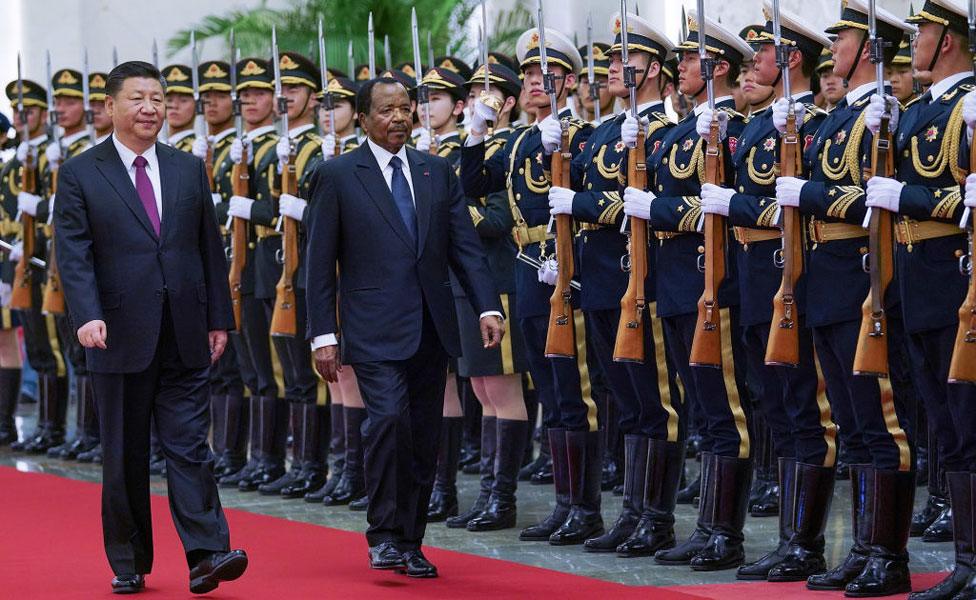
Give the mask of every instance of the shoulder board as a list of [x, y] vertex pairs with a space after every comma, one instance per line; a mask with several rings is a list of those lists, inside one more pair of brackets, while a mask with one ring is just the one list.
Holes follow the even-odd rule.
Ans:
[[309, 130], [302, 133], [297, 139], [297, 143], [303, 143], [315, 142], [321, 145], [322, 139], [314, 130]]
[[952, 91], [942, 95], [939, 99], [941, 102], [945, 103], [949, 102], [959, 94], [960, 90], [965, 94], [973, 89], [973, 86], [970, 84], [962, 84], [953, 89]]
[[868, 104], [870, 100], [871, 95], [868, 95], [863, 98], [851, 104], [850, 106], [856, 108], [862, 108]]
[[917, 96], [904, 103], [905, 104], [899, 103], [900, 107], [902, 111], [903, 111], [909, 107], [916, 103], [920, 100], [921, 96]]
[[809, 104], [804, 104], [805, 108], [805, 112], [803, 120], [803, 123], [806, 123], [810, 120], [815, 117], [825, 116], [829, 113], [815, 104], [811, 103]]
[[674, 122], [668, 117], [666, 113], [657, 111], [652, 111], [649, 115], [649, 117], [652, 117], [657, 120], [664, 125], [674, 125]]
[[725, 112], [732, 118], [745, 119], [745, 115], [737, 111], [731, 107], [719, 107], [718, 110]]
[[264, 136], [260, 136], [256, 141], [257, 143], [254, 150], [254, 165], [260, 165], [265, 156], [271, 149], [275, 147], [277, 143], [277, 139], [264, 138]]
[[579, 129], [593, 126], [588, 122], [583, 120], [576, 117], [571, 117], [568, 119], [569, 127], [572, 129]]

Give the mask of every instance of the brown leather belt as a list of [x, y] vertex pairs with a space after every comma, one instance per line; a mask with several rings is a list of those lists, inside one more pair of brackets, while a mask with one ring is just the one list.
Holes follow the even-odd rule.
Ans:
[[811, 219], [809, 223], [809, 230], [810, 240], [815, 243], [821, 243], [840, 240], [860, 238], [869, 236], [867, 230], [859, 226], [846, 223], [829, 223], [815, 219]]
[[765, 241], [782, 239], [781, 231], [777, 229], [766, 229], [750, 228], [735, 226], [733, 230], [736, 241], [743, 245]]
[[275, 228], [266, 226], [258, 225], [254, 225], [257, 239], [263, 239], [269, 237], [277, 236], [281, 236], [281, 232], [276, 231]]
[[904, 245], [911, 245], [917, 242], [929, 239], [958, 235], [965, 232], [954, 224], [935, 221], [918, 221], [905, 217], [897, 222], [895, 228], [895, 238], [898, 243]]

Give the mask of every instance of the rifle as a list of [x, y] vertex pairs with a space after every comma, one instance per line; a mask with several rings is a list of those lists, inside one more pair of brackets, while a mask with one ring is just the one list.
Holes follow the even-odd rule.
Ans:
[[[556, 236], [555, 244], [558, 267], [558, 274], [555, 288], [550, 298], [550, 312], [545, 350], [546, 357], [576, 357], [575, 324], [571, 299], [572, 289], [571, 284], [574, 271], [573, 238], [573, 224], [571, 215], [561, 214], [555, 216]], [[538, 0], [537, 23], [539, 39], [540, 65], [543, 77], [545, 92], [549, 95], [551, 115], [553, 119], [559, 119], [554, 74], [548, 69], [545, 39], [544, 14], [542, 0]], [[551, 156], [551, 185], [555, 187], [564, 187], [570, 184], [570, 167], [572, 158], [569, 148], [569, 130], [567, 122], [562, 121], [562, 136], [559, 149]]]
[[[56, 254], [54, 240], [54, 226], [51, 224], [51, 243], [49, 247], [47, 265], [47, 279], [43, 289], [42, 304], [42, 310], [43, 314], [60, 315], [65, 314], [65, 301]], [[89, 143], [93, 147], [95, 143], [94, 124], [94, 117], [90, 107], [89, 92], [89, 72], [87, 54], [85, 50], [83, 64], [83, 100]], [[49, 128], [51, 134], [52, 142], [60, 147], [61, 141], [58, 126], [58, 116], [56, 111], [50, 111]], [[54, 107], [50, 52], [48, 51], [46, 57], [47, 87], [47, 101], [50, 106]], [[51, 195], [56, 194], [57, 186], [57, 169], [52, 168], [51, 177]], [[49, 219], [53, 219], [53, 205], [49, 213]]]
[[[272, 336], [281, 337], [294, 337], [297, 333], [296, 293], [294, 287], [294, 277], [298, 267], [299, 254], [298, 247], [298, 223], [291, 217], [280, 216], [283, 227], [281, 259], [283, 267], [281, 276], [276, 286], [276, 295], [270, 331]], [[275, 91], [282, 123], [283, 135], [289, 138], [290, 148], [288, 163], [281, 171], [281, 192], [297, 196], [296, 148], [290, 137], [288, 118], [288, 100], [282, 93], [279, 54], [275, 27], [272, 31], [272, 41], [275, 81]]]
[[[590, 98], [593, 103], [594, 117], [595, 121], [599, 124], [602, 120], [600, 100], [600, 89], [601, 85], [595, 76], [595, 63], [593, 55], [592, 28], [592, 13], [588, 12], [587, 16], [586, 33], [586, 41], [588, 54], [587, 59], [587, 80]], [[627, 18], [622, 16], [622, 19]]]
[[[704, 264], [702, 269], [702, 256], [698, 257], [700, 268], [704, 273], [704, 291], [698, 303], [698, 317], [689, 362], [691, 366], [722, 368], [722, 349], [720, 308], [718, 304], [718, 291], [725, 277], [726, 218], [716, 214], [706, 213], [704, 217]], [[720, 185], [724, 179], [721, 142], [719, 138], [719, 122], [715, 110], [713, 78], [714, 59], [707, 56], [705, 28], [704, 0], [698, 0], [698, 30], [699, 53], [702, 77], [706, 83], [708, 103], [713, 115], [704, 156], [704, 183]]]
[[334, 139], [335, 145], [334, 156], [341, 154], [341, 143], [336, 133], [334, 97], [328, 88], [329, 84], [328, 77], [328, 65], [326, 47], [324, 38], [322, 17], [320, 16], [318, 20], [318, 49], [320, 61], [320, 73], [322, 97], [321, 104], [322, 109], [329, 112], [330, 120], [330, 132]]
[[[30, 266], [30, 260], [34, 253], [36, 242], [36, 235], [34, 217], [22, 211], [20, 217], [22, 228], [22, 255], [16, 265], [10, 305], [12, 309], [28, 310], [32, 308], [32, 285], [33, 273]], [[26, 159], [20, 168], [20, 190], [31, 193], [37, 193], [37, 176], [32, 151], [29, 147]], [[28, 116], [25, 108], [23, 96], [23, 83], [20, 54], [18, 51], [17, 62], [17, 108], [23, 128], [22, 139], [29, 142], [30, 138], [30, 128], [28, 124]], [[49, 104], [49, 109], [54, 110], [53, 104]]]
[[[643, 314], [647, 304], [645, 293], [645, 281], [647, 274], [647, 222], [641, 218], [630, 216], [629, 256], [624, 259], [629, 265], [629, 276], [627, 289], [620, 301], [621, 312], [618, 324], [613, 361], [643, 363], [645, 359]], [[636, 89], [636, 67], [629, 65], [629, 38], [626, 0], [621, 0], [621, 57], [624, 85], [628, 88], [631, 116], [640, 122], [640, 117], [637, 110]], [[627, 181], [628, 186], [644, 190], [647, 184], [645, 145], [645, 132], [639, 127], [635, 146], [629, 149]], [[590, 69], [592, 69], [592, 47], [589, 43], [589, 33], [588, 29], [588, 47], [590, 51]], [[599, 107], [597, 98], [595, 106]]]
[[388, 35], [384, 35], [384, 70], [388, 70], [392, 69], [392, 62]]
[[[481, 62], [484, 68], [483, 87], [480, 97], [481, 102], [494, 110], [496, 114], [501, 110], [502, 102], [490, 93], [490, 71], [488, 58], [489, 52], [487, 13], [486, 4], [487, 0], [482, 0], [481, 5], [481, 11], [482, 23], [479, 29]], [[493, 134], [494, 122], [487, 122], [487, 134], [490, 138]]]
[[208, 147], [205, 162], [206, 170], [211, 191], [215, 190], [214, 179], [213, 148], [209, 142], [209, 138], [204, 119], [204, 103], [199, 90], [200, 86], [199, 81], [199, 57], [196, 43], [195, 32], [191, 30], [191, 77], [195, 110], [194, 132], [197, 137], [208, 140]]
[[[959, 268], [961, 273], [969, 276], [969, 284], [967, 294], [959, 310], [959, 323], [949, 370], [948, 383], [965, 383], [976, 384], [976, 271], [973, 267], [974, 254], [974, 235], [976, 235], [976, 214], [967, 207], [964, 212], [960, 226], [968, 229], [968, 255], [960, 258]], [[976, 0], [969, 0], [968, 27], [970, 52], [976, 56]], [[970, 173], [976, 172], [976, 140], [970, 147]], [[974, 60], [974, 72], [976, 72], [976, 60]]]
[[[420, 61], [419, 30], [415, 7], [412, 11], [412, 19], [411, 24], [414, 61], [417, 65], [421, 65], [415, 69], [418, 114], [422, 117], [423, 128], [427, 130], [431, 145], [429, 150], [429, 154], [437, 154], [438, 150], [436, 137], [431, 124], [429, 105], [430, 101], [429, 86], [423, 83], [423, 75], [424, 71]], [[428, 70], [434, 67], [432, 58]], [[430, 45], [430, 37], [428, 33], [428, 50]]]
[[[869, 222], [869, 234], [868, 253], [863, 259], [865, 270], [870, 274], [870, 291], [862, 306], [862, 319], [853, 368], [854, 374], [887, 378], [889, 373], [888, 354], [888, 327], [884, 301], [884, 295], [893, 277], [893, 214], [889, 211], [872, 207], [867, 218]], [[873, 140], [872, 161], [870, 176], [890, 177], [894, 173], [891, 133], [889, 129], [890, 111], [886, 98], [879, 131]], [[886, 42], [877, 35], [876, 18], [876, 0], [869, 0], [869, 34], [871, 46], [871, 60], [876, 66], [876, 93], [885, 99], [883, 53]]]
[[[798, 311], [795, 294], [796, 284], [803, 270], [803, 259], [802, 218], [796, 207], [782, 207], [782, 244], [773, 262], [783, 269], [781, 284], [773, 299], [773, 312], [764, 363], [771, 366], [785, 366], [796, 367], [799, 363], [799, 336]], [[779, 164], [781, 177], [798, 177], [801, 164], [801, 150], [790, 82], [789, 59], [791, 48], [782, 42], [779, 0], [773, 0], [773, 24], [776, 59], [782, 74], [784, 96], [788, 104], [786, 129], [780, 140]]]
[[[231, 54], [231, 97], [237, 138], [242, 142], [242, 157], [240, 163], [233, 163], [231, 175], [232, 190], [234, 195], [247, 197], [249, 193], [249, 163], [248, 150], [244, 132], [241, 111], [241, 102], [237, 90], [237, 70], [238, 53], [235, 43], [235, 35], [232, 29], [230, 42]], [[240, 331], [242, 308], [242, 274], [246, 265], [248, 237], [247, 221], [238, 217], [232, 217], [230, 255], [230, 265], [228, 278], [236, 327]]]

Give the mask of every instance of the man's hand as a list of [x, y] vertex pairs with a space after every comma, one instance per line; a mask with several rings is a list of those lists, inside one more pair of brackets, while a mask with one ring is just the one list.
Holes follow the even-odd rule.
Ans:
[[876, 136], [879, 132], [882, 118], [887, 104], [887, 108], [890, 116], [888, 127], [892, 134], [896, 130], [899, 119], [899, 104], [896, 98], [890, 95], [883, 98], [877, 94], [872, 94], [868, 105], [864, 111], [866, 127]]
[[421, 129], [416, 139], [414, 146], [417, 151], [423, 153], [429, 153], [432, 141], [429, 130]]
[[23, 140], [18, 146], [16, 152], [16, 158], [18, 162], [22, 164], [26, 161], [31, 149], [29, 142]]
[[77, 332], [78, 338], [81, 345], [86, 348], [95, 348], [106, 349], [107, 330], [105, 322], [101, 320], [92, 320], [82, 326]]
[[778, 204], [782, 207], [799, 207], [801, 193], [803, 185], [807, 183], [807, 180], [791, 177], [778, 177], [776, 181], [776, 199]]
[[330, 133], [323, 137], [321, 145], [322, 155], [322, 160], [329, 160], [335, 156], [336, 146], [336, 136]]
[[280, 166], [287, 165], [290, 156], [291, 146], [290, 139], [286, 136], [281, 138], [280, 138], [276, 145], [276, 154], [278, 158]]
[[[785, 132], [788, 118], [789, 104], [786, 98], [781, 98], [773, 104], [772, 115], [774, 127], [781, 133]], [[803, 103], [794, 101], [793, 104], [797, 127], [803, 123], [806, 108]]]
[[204, 137], [202, 138], [196, 138], [192, 145], [191, 151], [193, 155], [202, 160], [206, 160], [209, 147], [209, 140]]
[[[338, 381], [338, 375], [342, 370], [342, 366], [339, 361], [338, 345], [327, 345], [314, 350], [314, 357], [316, 369], [320, 375], [328, 382], [334, 383]], [[482, 323], [482, 330], [484, 333], [484, 326]]]
[[707, 183], [702, 186], [700, 195], [702, 211], [706, 213], [724, 216], [728, 217], [731, 200], [735, 192], [731, 189]]
[[696, 130], [700, 137], [707, 140], [710, 134], [713, 116], [717, 119], [719, 128], [719, 141], [725, 140], [728, 122], [728, 113], [724, 111], [716, 109], [714, 113], [712, 109], [706, 108], [698, 115], [696, 123]]
[[884, 209], [895, 213], [899, 212], [900, 202], [900, 195], [905, 183], [887, 177], [874, 176], [867, 180], [865, 205], [869, 207]]
[[293, 219], [297, 221], [302, 222], [304, 215], [305, 208], [307, 207], [307, 201], [292, 195], [283, 193], [279, 198], [279, 214]]
[[20, 191], [17, 196], [17, 210], [32, 216], [36, 216], [38, 206], [43, 199], [42, 197], [25, 191]]
[[541, 264], [537, 271], [538, 281], [548, 285], [555, 286], [558, 279], [558, 261], [554, 258], [548, 258]]
[[636, 217], [645, 220], [650, 220], [650, 213], [651, 205], [656, 196], [652, 192], [642, 190], [628, 186], [624, 192], [624, 202], [623, 207], [625, 215], [629, 217]]
[[23, 241], [19, 241], [14, 243], [12, 248], [9, 253], [9, 260], [14, 263], [19, 262], [23, 255]]
[[480, 319], [480, 327], [484, 348], [489, 349], [497, 348], [500, 344], [505, 334], [505, 326], [504, 321], [495, 315], [486, 315]]
[[573, 201], [575, 197], [575, 192], [567, 188], [553, 186], [550, 188], [548, 198], [549, 198], [550, 214], [554, 216], [562, 214], [572, 215], [573, 209]]
[[550, 154], [560, 147], [562, 136], [562, 123], [551, 115], [541, 121], [538, 126], [540, 131], [542, 143], [546, 154]]
[[211, 359], [211, 364], [215, 364], [222, 355], [225, 349], [228, 337], [226, 331], [222, 330], [209, 331], [209, 344]]
[[246, 149], [249, 162], [253, 157], [253, 145], [252, 140], [248, 139], [245, 143], [241, 141], [241, 138], [235, 138], [231, 146], [229, 153], [232, 160], [236, 165], [242, 162], [244, 151]]
[[228, 215], [232, 217], [237, 217], [249, 221], [251, 218], [251, 210], [255, 200], [237, 195], [231, 197], [228, 209]]
[[628, 115], [621, 127], [621, 139], [627, 147], [631, 148], [635, 147], [638, 134], [642, 128], [645, 134], [649, 127], [649, 119], [645, 117], [640, 118], [640, 124], [632, 115]]

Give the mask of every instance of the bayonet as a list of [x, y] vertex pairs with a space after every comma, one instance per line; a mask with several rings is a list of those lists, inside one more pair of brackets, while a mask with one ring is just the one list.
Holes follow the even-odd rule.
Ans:
[[323, 23], [321, 15], [318, 19], [318, 46], [320, 66], [320, 71], [321, 87], [323, 95], [322, 100], [322, 109], [328, 111], [330, 116], [330, 132], [336, 140], [337, 146], [339, 141], [336, 136], [335, 119], [334, 99], [328, 88], [328, 64], [326, 47], [324, 38]]
[[432, 36], [431, 31], [427, 31], [427, 42], [428, 64], [428, 69], [431, 69], [435, 67], [435, 63], [434, 52], [432, 42]]
[[392, 63], [390, 47], [389, 40], [389, 35], [385, 33], [384, 38], [384, 63], [385, 65], [384, 69], [388, 70], [392, 69]]
[[602, 119], [602, 108], [600, 102], [600, 89], [601, 85], [595, 75], [595, 60], [593, 54], [592, 27], [592, 13], [588, 10], [587, 17], [587, 29], [586, 33], [587, 55], [587, 77], [590, 97], [593, 103], [594, 117], [596, 122], [600, 123]]
[[415, 67], [415, 75], [417, 87], [417, 100], [418, 106], [422, 108], [421, 113], [424, 128], [426, 129], [432, 141], [434, 140], [434, 133], [431, 125], [429, 109], [429, 87], [423, 83], [423, 70], [420, 57], [419, 28], [415, 8], [412, 9], [411, 21], [413, 52]]
[[369, 76], [371, 80], [376, 77], [375, 39], [373, 20], [373, 15], [370, 11], [368, 21], [368, 60]]
[[96, 134], [94, 126], [94, 114], [91, 108], [90, 101], [89, 63], [87, 49], [85, 47], [83, 55], [83, 71], [82, 76], [83, 98], [83, 106], [85, 118], [87, 134], [90, 146], [94, 146], [96, 142]]
[[273, 24], [272, 29], [272, 47], [274, 78], [275, 76], [274, 88], [282, 130], [281, 135], [290, 139], [290, 133], [288, 113], [288, 99], [283, 95], [282, 90], [280, 62], [279, 49], [277, 39], [276, 28]]
[[706, 29], [704, 7], [704, 0], [697, 0], [698, 20], [698, 40], [700, 64], [701, 75], [706, 84], [708, 106], [714, 113], [715, 105], [714, 85], [713, 78], [714, 59], [708, 56], [706, 45]]
[[545, 40], [544, 13], [542, 0], [538, 0], [537, 9], [537, 26], [539, 37], [540, 68], [542, 73], [545, 93], [549, 96], [550, 102], [550, 106], [552, 118], [559, 120], [558, 111], [558, 105], [554, 74], [549, 71], [547, 51]]
[[350, 76], [352, 78], [355, 80], [357, 76], [355, 72], [355, 61], [353, 47], [353, 41], [349, 39], [347, 47], [347, 69]]
[[53, 142], [60, 148], [61, 142], [60, 132], [58, 122], [58, 113], [55, 109], [53, 90], [51, 62], [50, 51], [46, 52], [46, 78], [47, 82], [46, 93], [47, 103], [49, 107], [49, 126], [50, 136]]
[[639, 122], [639, 116], [637, 108], [636, 91], [637, 86], [636, 77], [636, 68], [629, 64], [629, 34], [628, 29], [629, 23], [626, 0], [621, 0], [621, 59], [623, 67], [623, 73], [624, 85], [628, 89], [631, 115], [633, 118]]
[[152, 56], [152, 63], [158, 70], [160, 67], [157, 40], [153, 37], [152, 50], [151, 52]]
[[117, 47], [113, 46], [112, 53], [113, 70], [119, 63]]
[[203, 118], [204, 112], [204, 104], [200, 92], [199, 69], [199, 59], [198, 50], [196, 42], [195, 32], [191, 31], [190, 39], [191, 51], [191, 79], [194, 102], [195, 102], [195, 118], [194, 127], [195, 135], [199, 138], [206, 139], [207, 134]]
[[481, 50], [481, 58], [485, 70], [483, 84], [483, 90], [485, 95], [489, 94], [490, 80], [490, 76], [488, 64], [488, 33], [487, 10], [486, 5], [488, 0], [482, 0], [481, 5], [481, 15], [482, 19], [481, 32], [481, 39], [482, 43]]
[[[922, 88], [921, 83], [916, 76], [915, 67], [915, 40], [917, 36], [917, 31], [909, 35], [909, 45], [911, 65], [912, 81], [912, 88], [913, 96], [918, 97], [922, 92]], [[909, 18], [915, 16], [913, 4], [910, 2]]]
[[243, 128], [243, 121], [241, 111], [241, 101], [239, 97], [237, 89], [238, 81], [237, 71], [238, 53], [236, 44], [235, 32], [233, 28], [230, 33], [230, 83], [231, 87], [230, 94], [232, 102], [232, 108], [235, 124], [236, 136], [243, 142], [244, 135]]

